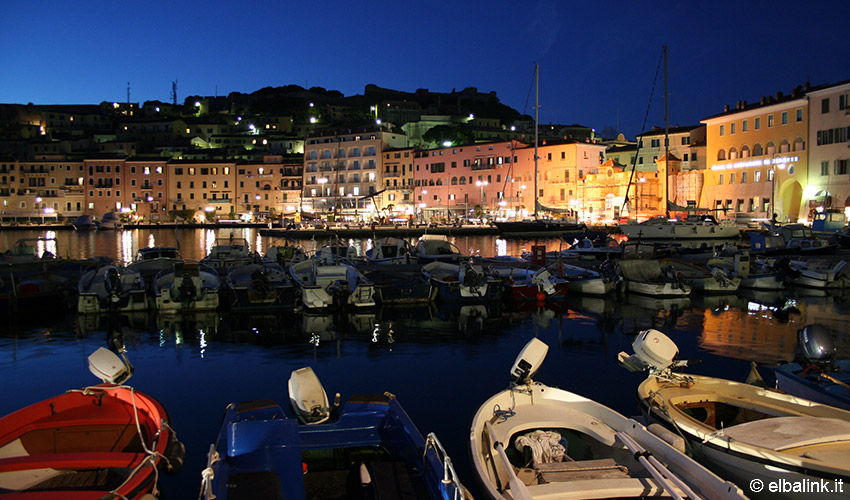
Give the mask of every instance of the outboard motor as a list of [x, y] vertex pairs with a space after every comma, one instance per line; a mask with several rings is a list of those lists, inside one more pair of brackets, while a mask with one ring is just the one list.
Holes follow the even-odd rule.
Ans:
[[106, 269], [104, 279], [104, 286], [109, 295], [109, 306], [115, 305], [120, 300], [121, 286], [121, 278], [116, 268], [112, 267]]
[[332, 297], [334, 305], [340, 308], [345, 307], [348, 303], [348, 299], [351, 293], [350, 286], [347, 280], [337, 280], [329, 285], [327, 289], [328, 292]]
[[811, 324], [798, 331], [798, 346], [802, 357], [805, 363], [823, 368], [831, 365], [835, 358], [837, 350], [836, 343], [834, 337], [827, 327], [821, 324]]
[[179, 295], [178, 299], [183, 302], [188, 303], [195, 299], [197, 293], [197, 289], [191, 277], [187, 276], [182, 277], [180, 286], [178, 288]]

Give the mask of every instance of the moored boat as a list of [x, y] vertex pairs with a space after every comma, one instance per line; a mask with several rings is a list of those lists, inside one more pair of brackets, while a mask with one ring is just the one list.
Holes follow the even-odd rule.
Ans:
[[200, 265], [195, 262], [182, 262], [174, 264], [172, 268], [161, 272], [154, 281], [154, 292], [156, 308], [161, 312], [169, 313], [203, 311], [217, 309], [219, 302], [220, 280], [218, 274], [211, 267]]
[[683, 453], [684, 445], [679, 437], [657, 426], [648, 428], [599, 403], [570, 392], [532, 381], [549, 348], [536, 337], [528, 343], [517, 358], [511, 370], [511, 383], [508, 389], [498, 393], [482, 404], [473, 418], [470, 433], [470, 449], [474, 469], [488, 497], [494, 499], [581, 499], [665, 497], [669, 498], [744, 499], [741, 489], [721, 479]]
[[115, 212], [106, 212], [101, 218], [99, 225], [99, 229], [105, 230], [123, 229], [123, 224]]
[[247, 264], [254, 263], [260, 260], [259, 256], [256, 252], [252, 251], [248, 241], [244, 238], [234, 237], [232, 236], [225, 238], [218, 238], [215, 242], [207, 256], [203, 258], [200, 262], [213, 268], [221, 275], [226, 275], [230, 268]]
[[659, 260], [647, 259], [623, 259], [619, 264], [623, 279], [624, 291], [657, 297], [669, 298], [689, 296], [692, 289], [691, 285], [687, 283], [671, 268], [662, 268]]
[[77, 312], [85, 314], [92, 313], [145, 311], [149, 308], [148, 296], [143, 278], [140, 273], [110, 264], [91, 270], [82, 275], [78, 283], [78, 291]]
[[275, 262], [265, 262], [261, 263], [251, 263], [234, 267], [228, 273], [225, 278], [225, 285], [229, 307], [234, 310], [281, 308], [293, 308], [297, 301], [297, 288], [285, 268]]
[[354, 395], [340, 407], [340, 394], [331, 405], [324, 389], [312, 369], [307, 367], [292, 372], [289, 382], [290, 405], [280, 405], [268, 399], [227, 405], [220, 434], [208, 453], [208, 465], [203, 474], [201, 499], [270, 498], [302, 499], [319, 498], [427, 498], [432, 500], [469, 498], [457, 477], [450, 459], [434, 434], [423, 437], [395, 397], [388, 392], [381, 395]]
[[375, 289], [374, 284], [352, 265], [344, 262], [334, 263], [327, 263], [324, 259], [313, 258], [290, 265], [289, 272], [301, 292], [301, 303], [306, 309], [321, 310], [335, 309], [340, 311], [350, 307], [358, 309], [371, 307], [376, 305]]
[[738, 227], [733, 221], [726, 219], [718, 222], [714, 216], [706, 214], [696, 214], [688, 216], [685, 220], [670, 219], [662, 216], [649, 219], [643, 222], [620, 224], [618, 229], [631, 240], [671, 240], [694, 239], [698, 240], [719, 239], [734, 239], [740, 237], [740, 231]]
[[836, 360], [836, 346], [834, 336], [825, 326], [815, 323], [798, 330], [798, 356], [794, 361], [775, 366], [774, 370], [778, 389], [793, 395], [846, 410], [850, 410], [850, 360]]
[[435, 261], [422, 266], [422, 275], [427, 278], [435, 289], [435, 299], [442, 301], [477, 303], [500, 301], [502, 292], [502, 280], [489, 275], [481, 265], [468, 263], [457, 264]]
[[5, 499], [89, 499], [112, 498], [141, 499], [156, 489], [159, 470], [176, 474], [182, 467], [185, 449], [176, 436], [165, 409], [156, 399], [125, 384], [132, 371], [130, 365], [102, 346], [89, 357], [89, 370], [103, 380], [103, 384], [72, 390], [26, 407], [0, 419], [0, 495]]
[[503, 263], [493, 263], [487, 264], [486, 272], [502, 281], [503, 295], [507, 300], [522, 300], [563, 299], [567, 294], [569, 282], [562, 277], [556, 275], [544, 267], [536, 266], [521, 262], [517, 263], [507, 262]]
[[665, 258], [660, 261], [661, 268], [676, 274], [678, 279], [691, 286], [692, 291], [708, 294], [734, 294], [740, 286], [742, 278], [731, 273], [727, 273], [724, 269], [714, 266], [708, 267], [696, 265], [677, 259]]
[[679, 373], [674, 368], [686, 366], [688, 362], [678, 360], [678, 346], [658, 330], [650, 329], [640, 333], [633, 344], [635, 354], [620, 353], [619, 360], [632, 371], [649, 370], [649, 377], [638, 386], [637, 394], [642, 410], [649, 419], [663, 423], [687, 440], [689, 451], [700, 461], [722, 476], [749, 490], [754, 498], [799, 498], [798, 492], [766, 487], [764, 491], [750, 487], [755, 477], [764, 485], [783, 482], [801, 484], [830, 484], [819, 490], [819, 498], [846, 498], [846, 494], [831, 488], [850, 476], [850, 412], [758, 386], [712, 377]]
[[466, 260], [470, 257], [463, 255], [457, 247], [449, 241], [445, 235], [428, 234], [424, 234], [413, 247], [413, 254], [421, 263], [428, 263], [436, 261], [452, 263], [458, 263]]
[[71, 225], [75, 230], [80, 231], [96, 230], [98, 228], [98, 224], [94, 216], [87, 214], [83, 214], [78, 217]]

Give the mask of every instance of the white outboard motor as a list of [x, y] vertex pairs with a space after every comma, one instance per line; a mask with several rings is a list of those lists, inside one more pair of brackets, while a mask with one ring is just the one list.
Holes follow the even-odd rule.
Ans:
[[837, 348], [834, 337], [827, 327], [821, 324], [810, 324], [798, 331], [798, 345], [804, 360], [808, 363], [822, 367], [829, 366], [835, 359]]
[[531, 378], [537, 371], [540, 367], [548, 351], [548, 346], [542, 341], [536, 338], [532, 338], [525, 346], [516, 359], [511, 369], [512, 384], [521, 385], [527, 384], [531, 382]]
[[113, 352], [104, 347], [100, 347], [88, 357], [90, 372], [104, 382], [120, 385], [127, 381], [132, 375], [133, 371], [131, 365], [123, 360]]
[[533, 275], [532, 282], [539, 288], [537, 289], [544, 292], [548, 295], [553, 295], [556, 290], [551, 278], [551, 273], [547, 269], [543, 268], [537, 272]]
[[288, 384], [291, 405], [299, 420], [306, 424], [317, 424], [327, 421], [330, 417], [330, 410], [327, 395], [318, 378], [310, 366], [292, 371]]
[[653, 372], [661, 372], [672, 366], [677, 366], [684, 363], [675, 361], [678, 355], [678, 348], [672, 340], [661, 332], [655, 329], [648, 329], [639, 333], [632, 345], [634, 352], [632, 356], [622, 351], [618, 356], [618, 361], [627, 369], [634, 372], [649, 370]]

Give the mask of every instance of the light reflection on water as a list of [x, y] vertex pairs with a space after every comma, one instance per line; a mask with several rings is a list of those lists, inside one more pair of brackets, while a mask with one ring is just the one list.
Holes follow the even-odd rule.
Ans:
[[[150, 313], [123, 315], [117, 318], [71, 316], [50, 322], [34, 318], [10, 318], [0, 326], [0, 380], [14, 381], [15, 389], [0, 399], [0, 415], [62, 392], [93, 383], [86, 358], [112, 335], [121, 334], [136, 371], [129, 384], [162, 400], [188, 450], [185, 469], [176, 477], [163, 477], [161, 485], [167, 498], [196, 498], [207, 449], [216, 435], [224, 407], [230, 402], [267, 398], [286, 402], [286, 382], [292, 370], [312, 364], [327, 391], [349, 397], [356, 393], [394, 392], [423, 433], [435, 431], [449, 452], [465, 484], [476, 493], [477, 485], [468, 461], [468, 425], [480, 402], [508, 385], [508, 370], [521, 347], [534, 335], [550, 345], [548, 357], [535, 379], [590, 397], [630, 416], [638, 413], [633, 391], [645, 375], [629, 373], [616, 365], [617, 352], [629, 349], [635, 334], [646, 328], [658, 328], [674, 338], [683, 358], [703, 360], [690, 371], [744, 381], [751, 360], [769, 364], [792, 358], [797, 331], [807, 324], [820, 321], [838, 333], [841, 357], [850, 357], [850, 340], [844, 326], [850, 307], [847, 296], [817, 296], [772, 292], [743, 292], [737, 295], [666, 300], [631, 295], [607, 298], [575, 297], [542, 308], [533, 303], [511, 306], [461, 306], [453, 304], [384, 308], [356, 314], [322, 315], [283, 313], [240, 315], [217, 313], [165, 317]], [[198, 260], [218, 235], [213, 231], [138, 230], [121, 232], [57, 233], [59, 255], [80, 258], [110, 256], [127, 263], [141, 246], [179, 246], [186, 259]], [[475, 248], [485, 255], [517, 255], [537, 242], [460, 237], [453, 240], [460, 249]], [[238, 235], [266, 248], [278, 243], [248, 229]], [[0, 232], [0, 250], [10, 247], [23, 233]], [[350, 240], [362, 252], [371, 243], [367, 240]], [[324, 242], [305, 241], [306, 250], [314, 250]], [[554, 249], [557, 243], [541, 240]]]

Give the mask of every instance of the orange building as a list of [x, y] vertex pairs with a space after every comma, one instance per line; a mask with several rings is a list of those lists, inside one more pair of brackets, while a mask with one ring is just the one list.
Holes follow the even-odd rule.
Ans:
[[161, 157], [136, 157], [125, 160], [125, 172], [126, 187], [129, 194], [127, 200], [129, 207], [124, 207], [140, 218], [151, 221], [168, 219], [166, 215], [168, 194], [167, 168], [168, 160]]

